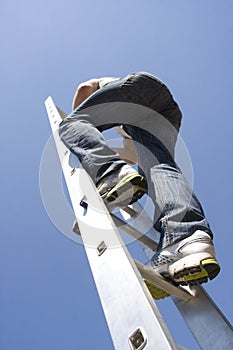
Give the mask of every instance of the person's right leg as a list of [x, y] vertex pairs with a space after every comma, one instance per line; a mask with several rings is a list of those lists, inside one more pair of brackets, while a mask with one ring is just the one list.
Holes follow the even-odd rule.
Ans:
[[91, 96], [60, 124], [59, 132], [61, 139], [65, 144], [79, 159], [82, 165], [94, 182], [100, 194], [108, 208], [111, 212], [116, 207], [124, 207], [136, 201], [146, 192], [147, 188], [146, 180], [136, 170], [125, 163], [113, 149], [109, 147], [100, 131], [122, 124], [118, 120], [121, 113], [121, 101], [126, 102], [128, 98], [121, 94], [119, 87], [122, 81], [117, 81], [109, 86], [98, 91]]

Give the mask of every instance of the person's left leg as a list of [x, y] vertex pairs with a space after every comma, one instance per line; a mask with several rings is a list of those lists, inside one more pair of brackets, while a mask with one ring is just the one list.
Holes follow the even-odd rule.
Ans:
[[[150, 80], [150, 89], [146, 97], [151, 97], [149, 107], [163, 114], [151, 113], [137, 121], [139, 128], [134, 126], [127, 126], [127, 131], [137, 143], [138, 151], [139, 165], [143, 170], [148, 181], [148, 191], [155, 205], [156, 210], [155, 221], [155, 227], [161, 234], [160, 242], [158, 250], [150, 262], [155, 271], [170, 278], [179, 284], [196, 284], [205, 282], [209, 279], [213, 279], [219, 273], [220, 268], [215, 256], [215, 250], [213, 244], [213, 235], [201, 205], [181, 171], [178, 167], [174, 160], [174, 150], [181, 117], [179, 109], [168, 90], [165, 86], [154, 80], [153, 85]], [[159, 100], [153, 99], [153, 92], [158, 91]], [[144, 74], [143, 79], [148, 78]], [[142, 79], [139, 75], [136, 79]]]
[[216, 277], [220, 270], [216, 257], [213, 241], [213, 235], [201, 205], [181, 171], [168, 165], [161, 164], [152, 168], [152, 180], [155, 184], [156, 200], [158, 206], [160, 210], [160, 216], [156, 218], [155, 227], [161, 232], [160, 244], [157, 252], [151, 260], [151, 264], [155, 271], [165, 276], [170, 278], [178, 284], [200, 284]]

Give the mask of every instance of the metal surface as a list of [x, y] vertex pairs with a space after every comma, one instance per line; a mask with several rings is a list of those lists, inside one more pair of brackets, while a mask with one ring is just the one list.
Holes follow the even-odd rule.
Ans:
[[135, 228], [125, 223], [126, 222], [113, 214], [111, 214], [113, 220], [115, 224], [115, 225], [128, 234], [135, 239], [139, 241], [145, 245], [145, 246], [150, 247], [153, 251], [157, 249], [157, 243], [153, 240], [147, 236], [142, 234], [142, 233]]
[[193, 298], [195, 294], [192, 294], [190, 290], [179, 287], [179, 288], [166, 281], [166, 280], [159, 275], [155, 273], [151, 267], [148, 267], [136, 260], [134, 260], [137, 267], [140, 272], [141, 276], [146, 280], [170, 294], [172, 294], [176, 296], [180, 299], [186, 302]]
[[[228, 350], [233, 349], [233, 330], [232, 326], [202, 286], [195, 286], [197, 287], [187, 288], [194, 297], [187, 301], [181, 300], [183, 299], [176, 296], [171, 296], [174, 302], [195, 339], [202, 350]], [[145, 213], [141, 218], [140, 223], [136, 223], [137, 230], [142, 230], [145, 226], [149, 227], [153, 227], [153, 224], [149, 216]], [[149, 259], [153, 256], [154, 252], [147, 246], [141, 243], [143, 250]], [[148, 237], [155, 240], [158, 236], [157, 232], [152, 229], [148, 231]], [[141, 212], [143, 208], [137, 203], [133, 205], [133, 210], [136, 212]], [[122, 212], [122, 214], [126, 219], [129, 217]], [[134, 216], [138, 216], [135, 212]], [[132, 220], [130, 225], [133, 225]]]
[[203, 288], [199, 286], [200, 287], [194, 287], [192, 288], [195, 293], [195, 297], [187, 303], [176, 297], [172, 297], [177, 307], [201, 349], [206, 350], [228, 350], [233, 349], [233, 328], [229, 322], [214, 302]]
[[137, 349], [137, 345], [149, 350], [157, 349], [162, 350], [178, 349], [165, 323], [144, 282], [135, 264], [120, 238], [118, 231], [115, 226], [111, 217], [98, 194], [94, 185], [84, 170], [80, 169], [71, 169], [68, 160], [69, 153], [60, 140], [57, 131], [61, 118], [58, 111], [50, 97], [45, 102], [54, 137], [74, 211], [78, 222], [82, 238], [90, 265], [114, 344], [115, 350]]
[[[119, 226], [127, 233], [139, 241], [146, 255], [150, 260], [156, 248], [159, 235], [153, 228], [153, 224], [150, 218], [142, 209], [138, 203], [122, 212], [122, 216], [127, 220], [130, 216], [135, 217], [135, 221], [130, 220], [130, 226], [123, 220], [108, 213], [101, 199], [97, 194], [95, 187], [85, 172], [81, 169], [70, 168], [68, 160], [69, 152], [60, 140], [57, 131], [61, 116], [65, 118], [65, 113], [56, 108], [51, 98], [48, 98], [45, 103], [63, 169], [64, 174], [78, 224], [77, 232], [80, 229], [86, 251], [107, 321], [111, 333], [115, 348], [120, 350], [131, 349], [157, 349], [161, 350], [178, 349], [159, 311], [143, 281], [143, 277], [154, 283], [175, 294], [172, 298], [175, 304], [197, 342], [202, 350], [228, 350], [233, 349], [233, 331], [231, 325], [206, 292], [201, 286], [188, 289], [179, 289], [168, 284], [163, 284], [164, 280], [160, 279], [139, 262], [134, 262], [124, 245], [115, 226]], [[82, 186], [77, 186], [81, 179]]]

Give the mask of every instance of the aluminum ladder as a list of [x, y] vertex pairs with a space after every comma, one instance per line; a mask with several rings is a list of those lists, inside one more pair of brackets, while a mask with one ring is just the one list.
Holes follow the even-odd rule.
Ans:
[[[202, 350], [227, 350], [233, 348], [233, 330], [230, 324], [202, 287], [184, 288], [175, 286], [165, 280], [160, 276], [155, 274], [152, 269], [145, 266], [131, 257], [119, 233], [119, 228], [139, 241], [149, 259], [158, 245], [155, 240], [155, 233], [150, 230], [145, 234], [145, 230], [148, 226], [152, 227], [151, 220], [137, 203], [131, 208], [127, 208], [121, 212], [123, 219], [108, 212], [92, 181], [83, 168], [72, 168], [69, 163], [70, 152], [61, 141], [58, 132], [59, 124], [66, 115], [62, 110], [56, 107], [51, 97], [47, 97], [45, 104], [61, 165], [77, 222], [74, 228], [76, 233], [80, 233], [96, 285], [115, 349], [120, 350], [153, 350], [157, 349], [162, 350], [181, 349], [175, 342], [163, 319], [147, 286], [151, 287], [160, 288], [165, 291], [165, 295], [170, 295]], [[141, 219], [135, 221], [135, 226], [126, 222], [129, 217]], [[114, 282], [110, 279], [114, 275]], [[211, 327], [208, 325], [211, 319]], [[206, 328], [203, 335], [203, 327]]]

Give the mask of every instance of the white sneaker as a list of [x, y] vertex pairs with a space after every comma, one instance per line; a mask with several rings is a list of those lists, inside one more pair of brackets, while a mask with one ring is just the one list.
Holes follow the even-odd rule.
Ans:
[[193, 235], [183, 240], [169, 246], [156, 253], [152, 258], [150, 262], [151, 266], [154, 268], [155, 272], [160, 274], [164, 277], [170, 279], [174, 282], [180, 285], [193, 285], [205, 283], [209, 279], [211, 280], [217, 276], [220, 271], [220, 267], [215, 257], [215, 251], [211, 237], [205, 232], [197, 229]]
[[99, 193], [103, 199], [108, 209], [108, 210], [112, 211], [114, 208], [119, 207], [123, 208], [135, 202], [143, 196], [147, 190], [147, 184], [145, 178], [139, 174], [134, 168], [128, 165], [123, 165], [118, 171], [104, 178], [99, 183], [97, 187]]

